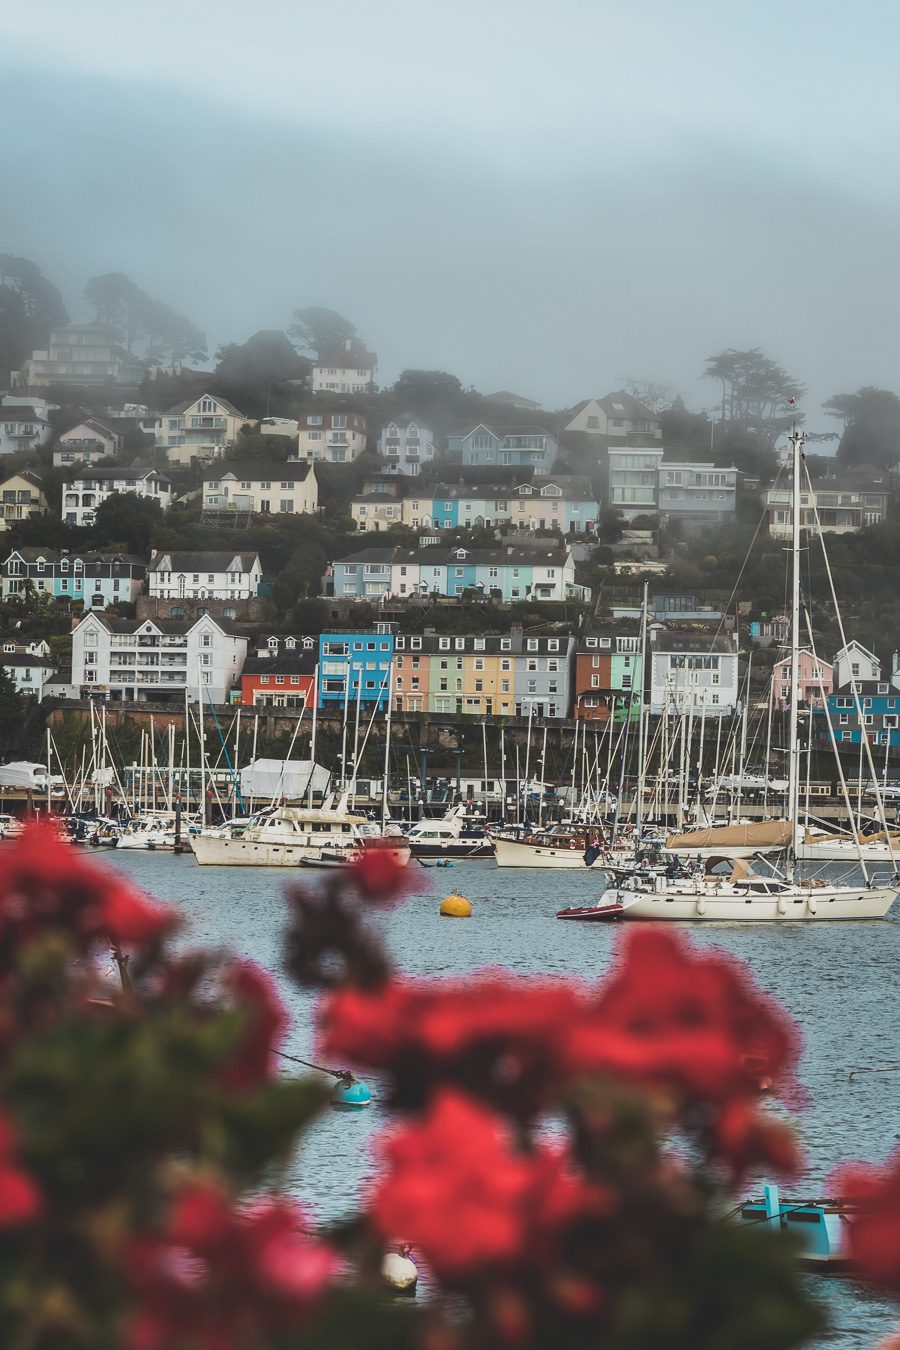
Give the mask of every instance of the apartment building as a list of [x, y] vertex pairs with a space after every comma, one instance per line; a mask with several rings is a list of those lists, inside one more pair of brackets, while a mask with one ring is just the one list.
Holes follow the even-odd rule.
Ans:
[[84, 527], [93, 525], [97, 508], [112, 495], [129, 493], [158, 502], [163, 512], [170, 507], [175, 497], [175, 490], [172, 481], [154, 469], [131, 468], [84, 468], [62, 487], [62, 519], [68, 524]]
[[244, 706], [269, 707], [312, 707], [316, 697], [316, 668], [319, 642], [311, 636], [285, 635], [269, 635], [261, 638], [245, 661], [241, 678], [241, 701]]
[[362, 707], [386, 709], [390, 695], [391, 675], [395, 639], [389, 624], [379, 624], [374, 631], [334, 630], [320, 634], [318, 654], [319, 674], [319, 706], [323, 708], [348, 706], [354, 709], [358, 701]]
[[738, 472], [734, 467], [725, 468], [704, 462], [664, 461], [658, 466], [658, 510], [662, 526], [677, 521], [689, 529], [693, 525], [713, 525], [722, 523], [735, 516]]
[[[812, 490], [800, 491], [801, 528], [812, 533], [841, 533], [854, 532], [882, 522], [887, 517], [890, 494], [886, 483], [881, 478], [869, 478], [858, 473], [820, 480], [812, 485]], [[764, 503], [770, 537], [777, 539], [790, 539], [792, 530], [793, 490], [791, 486], [770, 488], [765, 492]]]
[[238, 687], [247, 649], [247, 640], [231, 622], [206, 614], [194, 620], [153, 619], [128, 621], [93, 612], [86, 615], [72, 632], [72, 683], [84, 695], [101, 696], [111, 701], [184, 703], [184, 699], [220, 704], [228, 701], [232, 690]]
[[136, 602], [143, 589], [147, 565], [142, 558], [126, 553], [98, 552], [65, 552], [58, 550], [23, 546], [11, 551], [0, 565], [0, 593], [4, 600], [24, 595], [30, 590], [38, 594], [46, 594], [57, 600], [80, 601], [86, 609], [102, 610], [111, 605]]
[[700, 638], [651, 626], [650, 677], [650, 712], [657, 715], [665, 712], [672, 715], [693, 713], [697, 717], [715, 718], [729, 715], [738, 708], [739, 700], [737, 635], [730, 638]]
[[394, 697], [397, 710], [451, 715], [504, 716], [565, 718], [569, 712], [573, 641], [569, 634], [551, 637], [524, 636], [519, 629], [507, 635], [397, 635], [394, 662]]
[[627, 446], [620, 448], [610, 448], [608, 452], [608, 498], [610, 507], [621, 512], [627, 522], [641, 515], [656, 515], [658, 508], [659, 470], [664, 452], [663, 448]]
[[101, 325], [69, 325], [50, 331], [47, 350], [35, 351], [23, 365], [24, 381], [30, 389], [67, 384], [96, 386], [118, 382], [132, 373], [115, 333]]

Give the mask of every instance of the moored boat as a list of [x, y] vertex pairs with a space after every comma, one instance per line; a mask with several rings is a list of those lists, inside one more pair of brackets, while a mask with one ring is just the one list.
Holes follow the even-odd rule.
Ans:
[[365, 817], [349, 813], [342, 806], [314, 808], [287, 805], [272, 808], [241, 821], [230, 822], [227, 826], [190, 836], [189, 841], [197, 861], [202, 865], [298, 867], [313, 865], [341, 865], [342, 861], [351, 862], [369, 848], [386, 849], [398, 865], [406, 866], [410, 857], [409, 845], [402, 835], [370, 835], [371, 824]]
[[738, 1221], [742, 1226], [763, 1225], [791, 1235], [799, 1246], [799, 1259], [807, 1268], [822, 1271], [847, 1269], [850, 1264], [847, 1242], [848, 1229], [853, 1220], [854, 1206], [841, 1198], [797, 1199], [781, 1198], [777, 1185], [765, 1185], [762, 1197], [746, 1200], [739, 1211]]
[[413, 824], [407, 829], [406, 834], [413, 856], [419, 859], [467, 859], [489, 858], [493, 856], [492, 846], [481, 820], [473, 817], [464, 804], [452, 808], [441, 817], [433, 819], [423, 819]]

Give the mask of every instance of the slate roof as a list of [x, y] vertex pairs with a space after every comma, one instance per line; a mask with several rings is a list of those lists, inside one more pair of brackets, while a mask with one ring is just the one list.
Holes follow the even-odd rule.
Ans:
[[252, 570], [254, 563], [260, 561], [257, 551], [237, 552], [233, 551], [183, 552], [160, 549], [147, 565], [148, 572], [155, 572], [161, 570], [162, 561], [169, 560], [172, 565], [164, 570], [200, 572], [226, 572], [236, 558], [240, 561], [240, 571], [247, 572]]
[[249, 481], [253, 482], [278, 480], [301, 482], [306, 479], [312, 466], [309, 461], [277, 461], [257, 460], [248, 462], [223, 461], [215, 468], [209, 468], [204, 471], [204, 483], [219, 482], [230, 476], [239, 481]]

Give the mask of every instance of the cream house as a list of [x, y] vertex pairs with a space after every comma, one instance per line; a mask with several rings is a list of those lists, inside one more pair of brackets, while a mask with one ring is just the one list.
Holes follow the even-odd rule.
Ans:
[[345, 393], [352, 394], [367, 393], [373, 388], [377, 369], [377, 357], [355, 339], [346, 339], [343, 346], [321, 353], [313, 366], [312, 375], [312, 388], [314, 393]]
[[42, 488], [42, 479], [30, 470], [24, 470], [0, 482], [0, 530], [6, 530], [13, 523], [26, 519], [31, 515], [48, 509], [48, 503]]
[[566, 432], [579, 432], [627, 444], [643, 444], [648, 441], [661, 441], [662, 433], [658, 418], [652, 411], [631, 395], [622, 390], [601, 398], [585, 400], [572, 409], [571, 417], [565, 427]]
[[206, 471], [203, 482], [202, 509], [204, 519], [241, 514], [314, 514], [318, 508], [318, 486], [313, 463], [255, 461], [251, 462], [227, 462]]
[[208, 459], [220, 457], [225, 448], [235, 445], [242, 429], [255, 427], [258, 423], [249, 419], [229, 402], [218, 396], [204, 394], [197, 398], [177, 405], [157, 417], [154, 431], [157, 448], [165, 449], [169, 463], [187, 465], [195, 458]]

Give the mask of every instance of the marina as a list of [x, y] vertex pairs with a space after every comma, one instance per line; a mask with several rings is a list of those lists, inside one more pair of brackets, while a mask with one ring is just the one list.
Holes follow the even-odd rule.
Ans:
[[[895, 911], [879, 924], [691, 924], [692, 941], [729, 952], [747, 963], [758, 983], [786, 1006], [802, 1029], [804, 1043], [794, 1118], [808, 1162], [790, 1195], [824, 1195], [827, 1177], [837, 1163], [851, 1156], [881, 1161], [897, 1135], [898, 1074], [872, 1072], [850, 1082], [851, 1071], [893, 1064], [900, 1039], [900, 1005], [885, 994], [893, 985], [900, 954], [900, 920]], [[576, 975], [593, 980], [609, 966], [619, 934], [617, 925], [557, 923], [554, 912], [563, 904], [594, 905], [601, 879], [587, 868], [561, 877], [548, 897], [545, 872], [495, 868], [490, 862], [457, 862], [449, 874], [426, 869], [411, 861], [406, 873], [411, 893], [402, 905], [373, 915], [404, 972], [448, 976], [498, 964], [521, 974]], [[286, 1052], [315, 1060], [312, 1026], [314, 1000], [281, 975], [281, 939], [286, 918], [282, 889], [296, 880], [307, 887], [322, 884], [316, 872], [283, 873], [265, 868], [199, 868], [191, 856], [113, 851], [103, 861], [126, 872], [151, 893], [176, 905], [187, 921], [183, 942], [227, 946], [273, 970], [293, 1018]], [[371, 1170], [368, 1141], [384, 1122], [376, 1078], [369, 1076], [375, 1103], [362, 1112], [327, 1111], [309, 1134], [291, 1170], [292, 1186], [312, 1198], [323, 1222], [350, 1214], [359, 1189]], [[811, 1275], [815, 1296], [826, 1305], [835, 1330], [815, 1350], [870, 1350], [894, 1325], [893, 1304], [846, 1276], [823, 1281]], [[448, 924], [437, 913], [450, 879], [473, 904], [473, 917], [463, 924]]]

